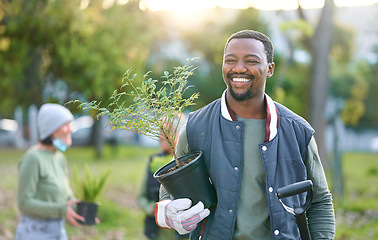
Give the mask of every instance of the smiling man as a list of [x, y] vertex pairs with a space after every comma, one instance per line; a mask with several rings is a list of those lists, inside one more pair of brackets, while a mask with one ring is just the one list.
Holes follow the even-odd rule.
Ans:
[[[240, 117], [253, 118], [265, 118], [265, 112], [263, 108], [265, 87], [266, 79], [272, 76], [274, 71], [274, 64], [272, 60], [272, 48], [267, 48], [270, 50], [265, 50], [264, 44], [262, 41], [254, 39], [240, 39], [236, 38], [232, 41], [228, 41], [224, 52], [223, 71], [223, 77], [227, 87], [226, 95], [227, 103], [232, 110]], [[254, 112], [250, 110], [254, 108]], [[258, 116], [254, 116], [254, 114], [258, 114]]]
[[[281, 205], [275, 193], [277, 189], [290, 184], [308, 179], [312, 180], [314, 195], [312, 205], [307, 212], [309, 229], [312, 239], [333, 239], [335, 234], [335, 220], [331, 194], [328, 188], [323, 168], [319, 156], [312, 127], [302, 118], [270, 98], [265, 92], [266, 80], [274, 74], [273, 46], [269, 38], [260, 32], [245, 30], [233, 34], [226, 43], [223, 62], [223, 77], [227, 87], [221, 98], [190, 114], [186, 125], [181, 131], [177, 146], [177, 155], [180, 156], [191, 151], [202, 150], [210, 177], [216, 189], [218, 202], [216, 207], [205, 210], [201, 202], [191, 207], [190, 199], [180, 199], [170, 200], [169, 195], [162, 186], [161, 191], [161, 201], [156, 204], [156, 222], [162, 227], [170, 227], [183, 234], [191, 232], [190, 239], [198, 239], [215, 240], [224, 239], [241, 240], [300, 239], [300, 234], [294, 218]], [[306, 194], [285, 198], [285, 204], [292, 207], [304, 205]]]

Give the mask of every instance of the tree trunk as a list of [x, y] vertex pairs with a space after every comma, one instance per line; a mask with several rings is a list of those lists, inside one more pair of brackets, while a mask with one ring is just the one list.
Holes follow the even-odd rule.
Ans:
[[42, 57], [42, 47], [38, 47], [30, 50], [28, 55], [29, 55], [31, 62], [24, 71], [25, 80], [25, 86], [20, 86], [16, 85], [16, 89], [21, 87], [24, 89], [18, 89], [18, 92], [24, 94], [24, 96], [27, 96], [29, 102], [39, 105], [42, 103], [41, 89], [43, 89], [42, 78], [40, 68]]
[[310, 93], [311, 97], [310, 106], [310, 121], [316, 131], [315, 135], [319, 149], [319, 153], [324, 165], [328, 167], [328, 163], [326, 155], [325, 138], [326, 121], [325, 118], [325, 105], [328, 97], [329, 77], [329, 58], [328, 58], [332, 43], [333, 27], [333, 20], [334, 4], [333, 0], [327, 0], [324, 5], [319, 23], [311, 42], [311, 48], [313, 59], [312, 78]]
[[102, 119], [100, 116], [99, 120], [97, 120], [95, 119], [92, 130], [91, 137], [91, 141], [96, 153], [96, 156], [99, 160], [102, 156], [103, 148], [105, 143], [104, 134], [104, 127], [102, 123]]
[[[316, 138], [320, 156], [325, 167], [329, 166], [326, 155], [325, 136], [326, 123], [324, 110], [326, 101], [328, 97], [329, 75], [329, 60], [328, 58], [332, 43], [333, 28], [334, 2], [333, 0], [326, 0], [317, 26], [315, 32], [314, 36], [306, 41], [312, 57], [312, 65], [310, 89], [310, 107], [309, 105], [310, 112], [309, 121], [316, 131], [315, 136]], [[304, 19], [303, 9], [299, 8], [299, 13], [301, 18]]]

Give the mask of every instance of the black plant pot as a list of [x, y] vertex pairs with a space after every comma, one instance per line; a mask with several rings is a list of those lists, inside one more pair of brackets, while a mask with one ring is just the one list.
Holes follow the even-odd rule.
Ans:
[[180, 163], [194, 157], [196, 158], [184, 166], [165, 174], [165, 172], [175, 166], [176, 164], [175, 160], [165, 165], [155, 172], [154, 176], [175, 199], [182, 198], [188, 198], [192, 200], [193, 206], [201, 200], [206, 208], [216, 205], [217, 201], [215, 189], [210, 180], [204, 161], [202, 152], [198, 151], [183, 156], [177, 159]]
[[81, 216], [83, 216], [85, 220], [84, 221], [80, 221], [78, 220], [79, 223], [83, 225], [95, 225], [96, 223], [95, 219], [97, 214], [98, 204], [94, 203], [84, 202], [81, 202], [77, 203], [77, 213]]

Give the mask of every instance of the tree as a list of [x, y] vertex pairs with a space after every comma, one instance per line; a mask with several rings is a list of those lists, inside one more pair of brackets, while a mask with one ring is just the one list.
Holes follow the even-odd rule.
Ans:
[[[48, 50], [52, 44], [52, 40], [58, 35], [67, 31], [72, 18], [74, 7], [73, 1], [64, 5], [59, 1], [19, 1], [1, 1], [2, 9], [4, 16], [1, 20], [0, 24], [3, 31], [0, 32], [0, 39], [8, 39], [8, 44], [0, 50], [0, 59], [1, 63], [0, 72], [2, 78], [0, 90], [0, 106], [4, 114], [9, 114], [14, 108], [16, 104], [25, 107], [31, 103], [41, 104], [42, 100], [42, 96], [41, 92], [43, 88], [44, 78], [46, 74], [49, 63], [49, 55]], [[66, 11], [62, 12], [63, 6]]]
[[[364, 102], [365, 104], [365, 109], [366, 109], [365, 113], [361, 118], [359, 124], [360, 125], [364, 124], [365, 127], [373, 128], [378, 129], [378, 111], [376, 110], [378, 105], [378, 94], [376, 94], [378, 91], [378, 83], [377, 79], [378, 73], [378, 61], [374, 62], [376, 63], [361, 62], [359, 70], [359, 75], [364, 77], [363, 79], [367, 81], [368, 87], [368, 92]], [[378, 44], [377, 43], [374, 50], [375, 56], [378, 60]]]
[[[0, 30], [0, 71], [2, 78], [0, 85], [0, 109], [3, 114], [10, 115], [17, 104], [25, 108], [31, 104], [41, 105], [45, 101], [64, 103], [79, 96], [83, 99], [90, 100], [102, 98], [110, 95], [113, 90], [120, 82], [124, 71], [132, 66], [134, 71], [141, 74], [145, 73], [145, 63], [151, 51], [150, 47], [155, 37], [161, 34], [160, 30], [150, 23], [149, 12], [139, 10], [139, 1], [132, 0], [123, 5], [115, 3], [111, 6], [103, 6], [104, 1], [96, 0], [89, 1], [87, 6], [81, 6], [79, 1], [35, 1], [20, 0], [16, 1], [1, 1]], [[53, 94], [47, 99], [43, 99], [43, 89], [48, 84], [53, 85], [57, 82], [63, 82], [67, 85], [68, 93], [63, 99], [59, 99]], [[72, 107], [73, 112], [76, 107]]]
[[[183, 52], [181, 61], [193, 57], [201, 58], [192, 64], [198, 64], [198, 70], [193, 78], [189, 79], [190, 83], [194, 86], [192, 90], [200, 93], [200, 96], [195, 107], [199, 108], [219, 97], [227, 86], [224, 84], [221, 72], [223, 59], [223, 52], [226, 40], [233, 33], [245, 29], [254, 29], [262, 32], [267, 33], [267, 24], [261, 21], [258, 10], [252, 8], [239, 10], [235, 9], [228, 9], [216, 8], [205, 12], [209, 17], [205, 19], [199, 24], [192, 28], [179, 25], [173, 25], [170, 18], [162, 18], [168, 15], [164, 12], [155, 14], [156, 18], [162, 19], [163, 25], [169, 37], [170, 32], [175, 32], [175, 36], [170, 35], [171, 39], [177, 38], [182, 42], [186, 52]], [[151, 63], [152, 72], [160, 72], [155, 68], [168, 69], [178, 64], [179, 59], [172, 60], [164, 59], [164, 63], [161, 61], [155, 61]], [[217, 16], [225, 16], [221, 19]], [[210, 17], [215, 15], [216, 18]], [[164, 39], [165, 43], [168, 40]], [[161, 58], [164, 56], [158, 56]]]
[[[95, 96], [100, 97], [108, 95], [121, 78], [124, 70], [132, 65], [136, 72], [143, 74], [145, 70], [144, 64], [150, 53], [150, 44], [156, 36], [160, 34], [149, 22], [148, 13], [139, 10], [139, 1], [130, 1], [125, 5], [115, 5], [104, 9], [103, 1], [93, 0], [84, 8], [80, 8], [79, 2], [73, 1], [68, 2], [64, 1], [12, 1], [4, 3], [5, 16], [1, 22], [2, 30], [0, 39], [9, 39], [9, 47], [1, 49], [1, 58], [5, 64], [1, 66], [0, 70], [4, 78], [3, 82], [6, 91], [16, 81], [20, 99], [16, 102], [24, 104], [35, 103], [39, 106], [42, 102], [41, 92], [49, 76], [50, 81], [61, 79], [66, 82], [71, 90], [80, 92], [90, 100]], [[14, 97], [13, 92], [0, 96], [4, 98]]]
[[[311, 37], [306, 37], [305, 43], [312, 57], [311, 79], [310, 86], [310, 103], [309, 110], [310, 108], [309, 118], [310, 122], [316, 131], [315, 135], [317, 139], [320, 157], [325, 165], [327, 165], [325, 143], [325, 131], [326, 123], [324, 113], [325, 104], [328, 96], [329, 78], [329, 54], [332, 44], [332, 38], [334, 25], [333, 18], [335, 5], [333, 0], [326, 0], [320, 16], [319, 21], [315, 29], [315, 34]], [[298, 12], [301, 19], [307, 21], [303, 10], [299, 5]]]
[[[127, 4], [123, 5], [114, 5], [109, 8], [104, 9], [102, 5], [102, 1], [93, 1], [84, 9], [78, 17], [80, 25], [75, 25], [71, 30], [71, 36], [68, 38], [64, 36], [57, 40], [54, 55], [54, 61], [51, 65], [51, 71], [58, 74], [68, 82], [71, 90], [81, 93], [87, 100], [101, 99], [106, 103], [114, 88], [119, 85], [123, 72], [132, 66], [133, 70], [138, 74], [142, 74], [145, 70], [145, 63], [150, 54], [152, 43], [155, 37], [161, 34], [153, 25], [149, 24], [149, 18], [148, 13], [139, 9], [139, 1], [131, 1]], [[103, 141], [101, 136], [103, 126], [100, 121], [95, 121], [93, 132], [93, 143], [96, 148], [97, 155], [101, 156]]]

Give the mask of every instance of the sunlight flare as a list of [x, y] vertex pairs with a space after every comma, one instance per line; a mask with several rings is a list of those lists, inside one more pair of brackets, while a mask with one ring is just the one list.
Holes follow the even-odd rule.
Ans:
[[[144, 0], [143, 5], [147, 7], [149, 10], [154, 11], [166, 10], [180, 14], [186, 14], [199, 11], [205, 9], [214, 8], [214, 7], [243, 9], [247, 8], [252, 7], [262, 10], [293, 10], [298, 8], [298, 1], [296, 0], [244, 0], [189, 0]], [[340, 7], [363, 6], [378, 4], [378, 0], [335, 0], [336, 6]], [[301, 7], [305, 9], [322, 8], [324, 5], [325, 0], [299, 0]]]

